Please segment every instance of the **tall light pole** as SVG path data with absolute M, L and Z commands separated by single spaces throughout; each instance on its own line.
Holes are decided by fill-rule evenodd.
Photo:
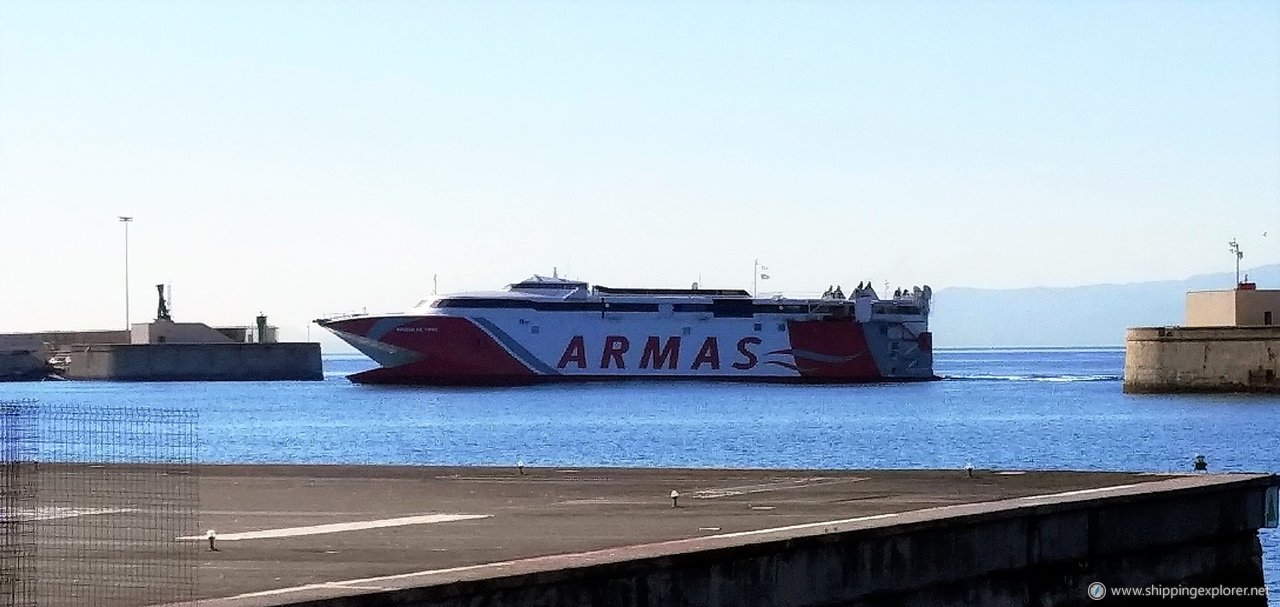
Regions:
M 1234 288 L 1239 288 L 1240 282 L 1240 262 L 1243 256 L 1242 252 L 1237 241 L 1234 239 L 1229 242 L 1230 251 L 1235 258 L 1235 284 Z
M 126 331 L 130 331 L 131 327 L 129 305 L 129 259 L 128 255 L 129 247 L 129 224 L 134 218 L 127 216 L 118 216 L 119 221 L 124 224 L 124 293 L 126 325 Z

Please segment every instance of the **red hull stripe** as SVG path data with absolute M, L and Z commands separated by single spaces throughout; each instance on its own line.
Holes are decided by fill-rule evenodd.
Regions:
M 476 324 L 511 353 L 515 357 L 535 372 L 546 375 L 559 375 L 559 371 L 546 364 L 491 321 L 483 318 L 471 318 L 470 320 Z
M 851 381 L 882 380 L 883 375 L 870 351 L 863 329 L 863 324 L 852 322 L 823 321 L 799 322 L 793 321 L 787 324 L 796 368 L 804 378 Z

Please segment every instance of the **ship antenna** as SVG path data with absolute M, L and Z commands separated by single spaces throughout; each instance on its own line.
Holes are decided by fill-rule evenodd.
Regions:
M 1235 286 L 1238 287 L 1240 283 L 1240 262 L 1243 256 L 1243 254 L 1236 239 L 1233 238 L 1229 243 L 1230 251 L 1235 256 Z
M 438 295 L 438 274 L 433 274 L 433 288 L 432 295 Z
M 553 266 L 553 278 L 558 278 L 558 268 Z

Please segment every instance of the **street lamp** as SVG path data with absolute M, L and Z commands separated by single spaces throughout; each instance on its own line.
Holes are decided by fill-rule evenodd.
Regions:
M 1233 238 L 1229 243 L 1229 250 L 1235 258 L 1235 284 L 1234 288 L 1239 288 L 1240 282 L 1240 262 L 1243 256 L 1243 253 L 1239 246 L 1238 242 Z
M 133 222 L 133 217 L 125 216 L 118 216 L 119 221 L 124 224 L 124 293 L 126 325 L 126 331 L 130 331 L 131 327 L 129 307 L 129 263 L 128 259 L 129 239 L 129 223 Z

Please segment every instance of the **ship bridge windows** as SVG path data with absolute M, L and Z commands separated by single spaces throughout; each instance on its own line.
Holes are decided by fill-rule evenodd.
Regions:
M 442 309 L 449 308 L 483 308 L 487 309 L 502 308 L 526 308 L 530 306 L 530 302 L 512 299 L 490 299 L 468 298 L 446 298 L 437 300 L 432 304 L 432 308 Z
M 909 305 L 889 304 L 886 303 L 882 304 L 876 304 L 872 307 L 875 314 L 897 315 L 921 315 L 921 309 L 919 306 Z
M 755 312 L 755 305 L 753 301 L 749 299 L 715 299 L 712 303 L 712 311 L 715 317 L 720 318 L 750 318 L 754 316 Z
M 444 298 L 434 302 L 431 307 L 439 309 L 520 309 L 553 312 L 658 312 L 658 304 L 646 303 L 588 301 L 535 301 L 510 298 Z
M 610 302 L 603 303 L 604 309 L 610 312 L 658 312 L 660 307 L 656 304 L 636 303 Z

